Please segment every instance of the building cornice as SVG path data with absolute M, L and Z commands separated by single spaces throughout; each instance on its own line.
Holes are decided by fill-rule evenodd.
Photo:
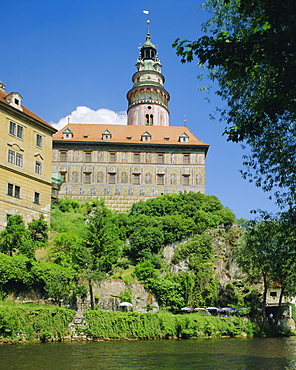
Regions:
M 34 118 L 23 112 L 0 101 L 0 109 L 7 113 L 16 119 L 21 121 L 24 120 L 29 121 L 30 123 L 42 128 L 44 130 L 48 131 L 51 135 L 57 132 L 58 130 L 48 124 L 45 124 L 45 123 Z
M 103 146 L 108 148 L 116 146 L 117 147 L 124 147 L 124 148 L 128 147 L 130 152 L 135 149 L 131 149 L 136 147 L 145 148 L 163 148 L 172 149 L 176 150 L 177 149 L 181 149 L 184 151 L 188 150 L 192 150 L 193 148 L 206 150 L 205 151 L 206 154 L 210 145 L 206 144 L 190 144 L 186 143 L 174 144 L 176 143 L 170 144 L 169 143 L 161 144 L 153 143 L 149 142 L 137 143 L 127 142 L 129 143 L 123 142 L 101 141 L 102 142 L 94 141 L 89 141 L 85 142 L 70 140 L 72 141 L 60 140 L 53 140 L 53 149 L 57 149 L 61 148 L 66 150 L 71 148 L 69 147 L 77 148 L 77 147 L 85 149 L 89 147 L 94 147 Z

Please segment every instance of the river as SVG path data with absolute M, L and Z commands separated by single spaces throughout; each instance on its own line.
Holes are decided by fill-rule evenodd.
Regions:
M 0 345 L 0 370 L 21 370 L 25 369 L 36 370 L 85 370 L 92 369 L 115 370 L 176 370 L 203 369 L 228 370 L 259 369 L 279 370 L 296 369 L 296 337 L 286 338 L 238 338 L 177 340 L 131 341 L 81 342 L 13 345 Z

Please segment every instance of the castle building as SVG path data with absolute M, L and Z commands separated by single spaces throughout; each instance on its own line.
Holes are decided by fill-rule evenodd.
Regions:
M 169 113 L 168 104 L 170 97 L 164 86 L 164 77 L 161 72 L 161 64 L 158 58 L 156 46 L 151 42 L 150 34 L 148 29 L 145 43 L 141 46 L 140 55 L 136 63 L 137 72 L 132 76 L 133 86 L 127 94 L 128 105 L 127 116 L 127 125 L 101 124 L 68 124 L 53 136 L 53 170 L 58 171 L 65 177 L 59 193 L 59 197 L 69 197 L 84 201 L 101 198 L 105 198 L 105 204 L 110 208 L 117 211 L 126 211 L 136 202 L 168 193 L 176 193 L 186 191 L 205 192 L 205 161 L 208 145 L 197 139 L 186 126 L 169 126 Z
M 17 92 L 13 92 L 9 94 L 5 91 L 5 87 L 0 81 L 0 122 L 1 128 L 0 135 L 2 144 L 0 148 L 0 230 L 6 226 L 7 220 L 10 215 L 22 215 L 26 223 L 39 218 L 40 214 L 44 215 L 45 220 L 49 221 L 51 200 L 52 184 L 52 136 L 57 130 L 21 104 L 22 100 L 22 96 Z

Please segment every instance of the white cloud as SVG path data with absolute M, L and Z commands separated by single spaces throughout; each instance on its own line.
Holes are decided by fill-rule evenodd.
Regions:
M 101 108 L 97 110 L 93 110 L 85 106 L 78 106 L 73 112 L 65 117 L 61 118 L 58 123 L 51 123 L 55 128 L 59 130 L 68 124 L 68 122 L 72 123 L 76 123 L 105 124 L 120 124 L 124 125 L 127 124 L 127 116 L 126 112 L 115 112 L 108 109 Z

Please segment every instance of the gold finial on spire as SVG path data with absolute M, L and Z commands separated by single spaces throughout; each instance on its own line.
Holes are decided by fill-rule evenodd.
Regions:
M 146 21 L 147 25 L 147 38 L 151 39 L 150 38 L 150 20 L 148 20 Z
M 184 116 L 184 125 L 186 128 L 186 121 L 187 123 L 186 117 L 186 113 Z

